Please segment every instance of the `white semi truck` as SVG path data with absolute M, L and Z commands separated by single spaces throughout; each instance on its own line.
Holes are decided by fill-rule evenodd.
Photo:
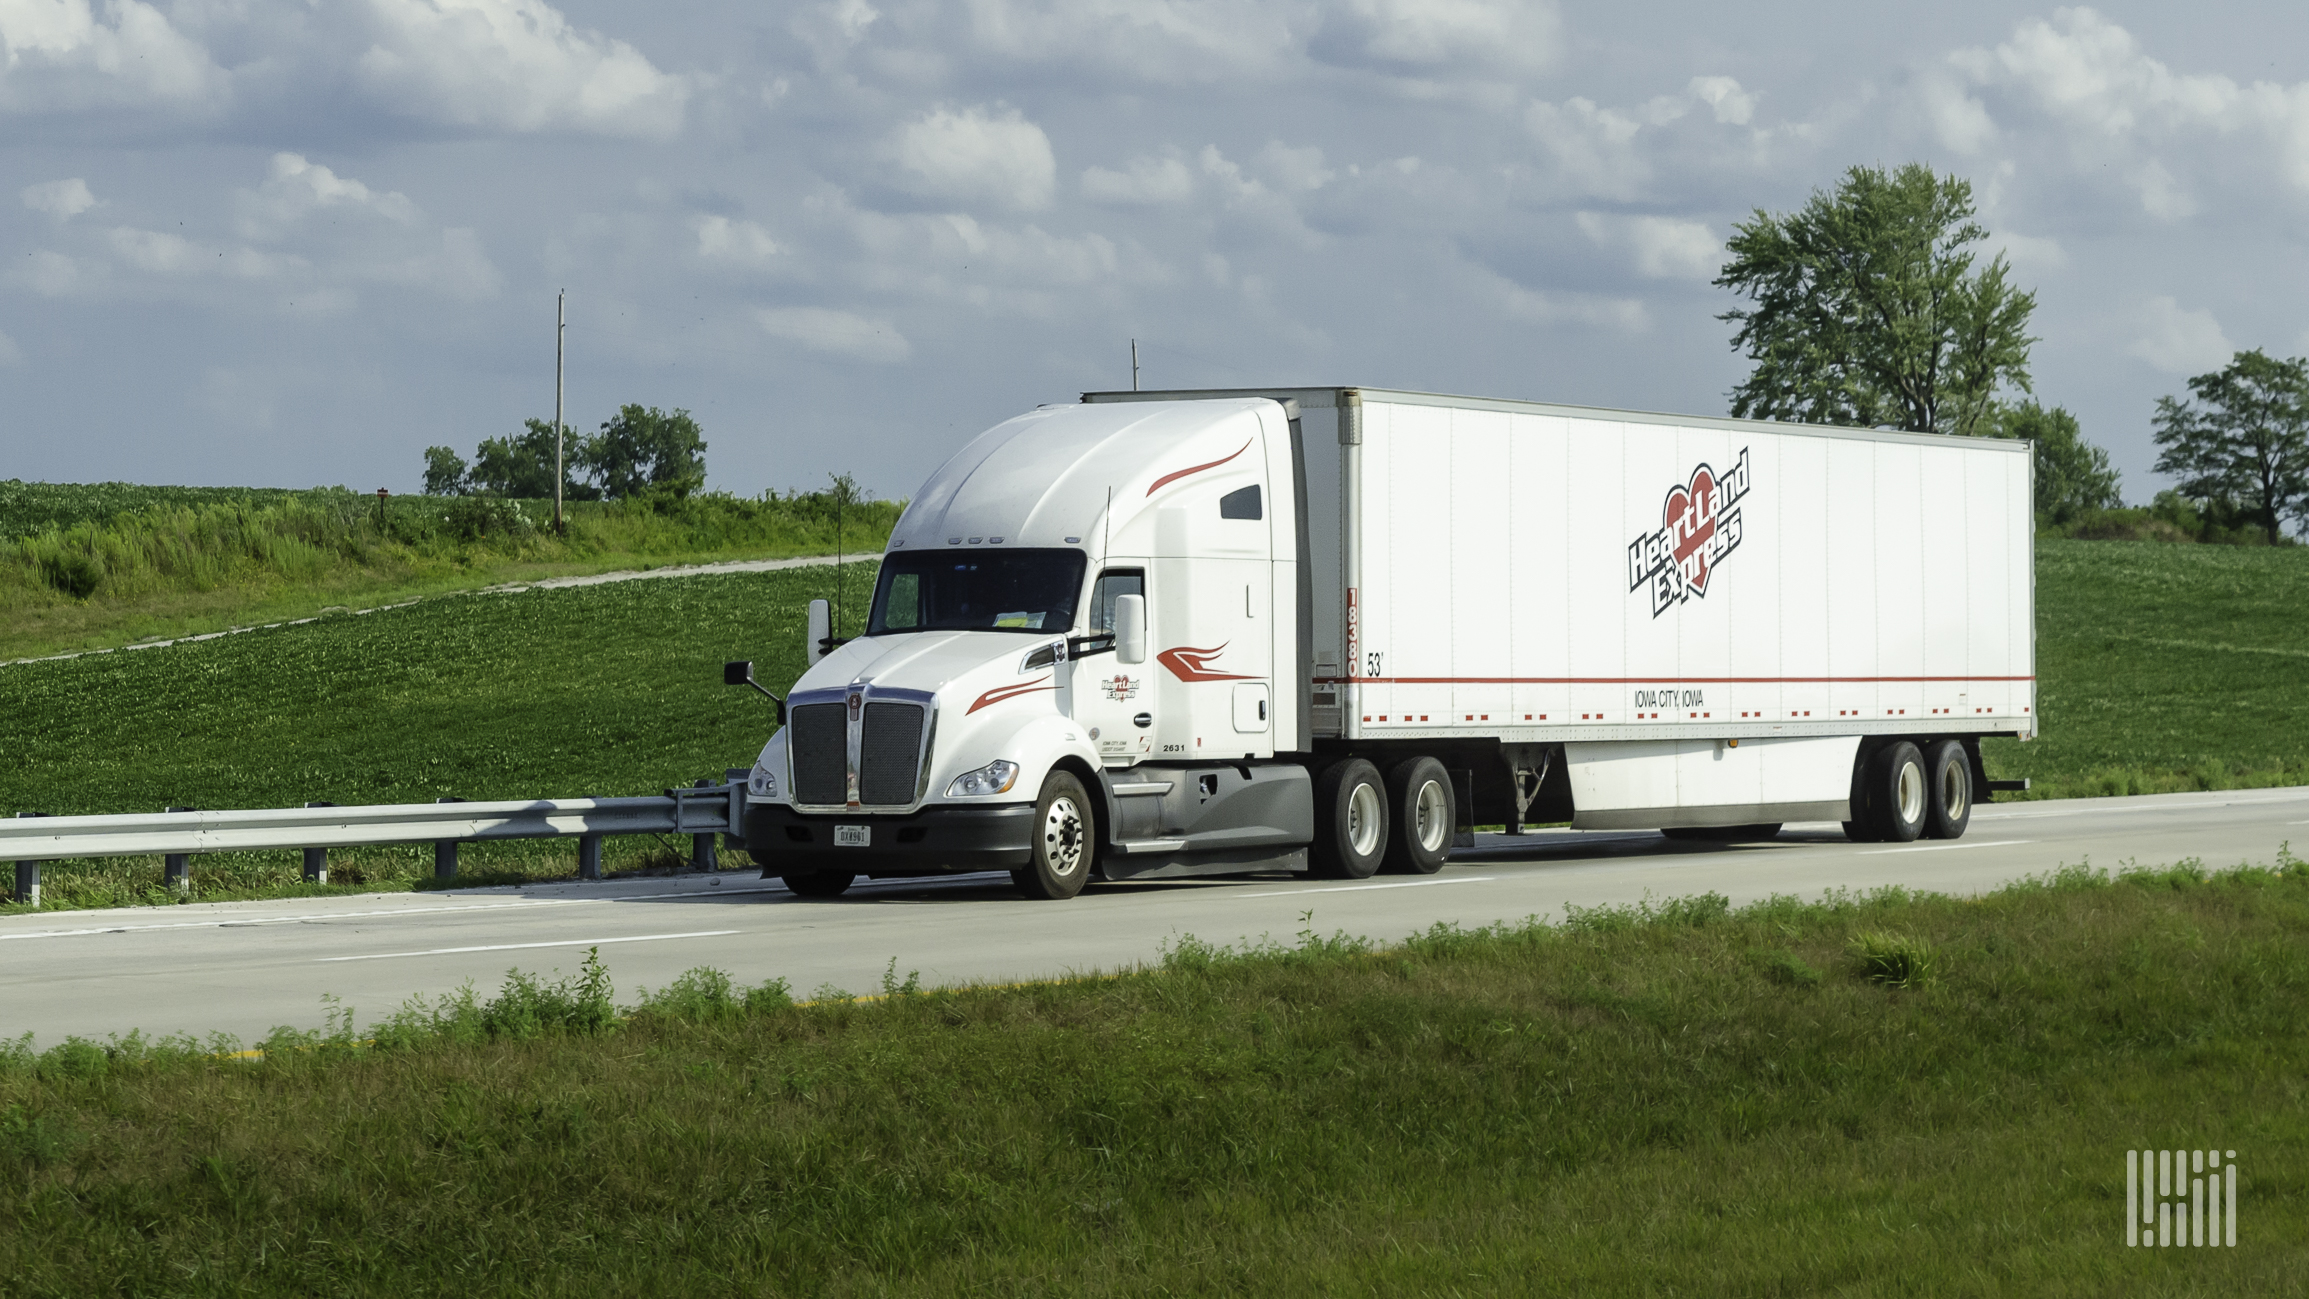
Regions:
M 1980 741 L 2034 735 L 2032 457 L 2023 442 L 1614 411 L 1359 388 L 1095 393 L 1002 422 L 965 445 L 926 482 L 893 529 L 863 635 L 836 642 L 814 616 L 808 667 L 750 775 L 744 836 L 753 858 L 804 896 L 837 896 L 857 878 L 1007 869 L 1028 897 L 1068 898 L 1089 880 L 1281 869 L 1345 878 L 1439 869 L 1473 824 L 1643 828 L 1687 838 L 1764 838 L 1789 821 L 1837 821 L 1859 841 L 1959 836 L 1987 786 Z

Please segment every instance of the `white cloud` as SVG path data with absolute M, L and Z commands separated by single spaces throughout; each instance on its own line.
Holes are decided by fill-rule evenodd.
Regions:
M 2143 209 L 2158 220 L 2170 223 L 2182 220 L 2194 214 L 2197 209 L 2196 201 L 2161 162 L 2151 159 L 2134 173 L 2132 180 L 2139 193 Z
M 15 340 L 4 332 L 0 332 L 0 368 L 12 368 L 22 364 L 24 359 L 22 352 Z
M 1274 177 L 1283 190 L 1298 192 L 1310 192 L 1321 188 L 1335 177 L 1336 173 L 1325 166 L 1325 156 L 1322 148 L 1312 146 L 1295 148 L 1271 141 L 1258 156 L 1260 166 Z
M 900 129 L 891 146 L 895 159 L 911 176 L 915 189 L 936 197 L 1030 211 L 1048 206 L 1055 186 L 1055 160 L 1046 134 L 1014 109 L 976 106 L 957 112 L 942 106 Z
M 1561 24 L 1555 5 L 1544 0 L 1347 0 L 1332 18 L 1369 59 L 1434 72 L 1474 65 L 1534 71 L 1553 62 L 1561 47 Z
M 2071 144 L 2087 157 L 2165 149 L 2165 157 L 2178 161 L 2207 139 L 2245 134 L 2273 151 L 2293 186 L 2309 190 L 2309 83 L 2239 82 L 2221 74 L 2181 74 L 2144 52 L 2134 36 L 2087 7 L 2058 9 L 2051 21 L 2028 21 L 1994 49 L 1967 49 L 1952 55 L 1949 63 L 1977 84 L 2010 90 L 2068 129 Z M 2162 219 L 2193 204 L 2169 185 L 2167 176 L 2134 176 L 2145 207 Z
M 1647 277 L 1712 280 L 1720 268 L 1722 245 L 1705 224 L 1659 216 L 1616 216 L 1584 210 L 1576 215 L 1577 224 L 1590 239 L 1600 245 L 1627 249 L 1639 273 Z
M 699 255 L 704 258 L 729 261 L 756 267 L 769 264 L 784 251 L 764 227 L 750 221 L 734 221 L 719 214 L 701 217 L 696 223 Z
M 2142 333 L 2126 351 L 2168 374 L 2190 375 L 2214 371 L 2229 362 L 2236 350 L 2209 309 L 2185 310 L 2170 296 L 2158 296 L 2150 298 L 2135 314 L 2135 323 Z
M 691 86 L 686 78 L 662 72 L 630 44 L 573 25 L 543 0 L 367 0 L 376 31 L 375 43 L 356 60 L 357 75 L 370 92 L 407 115 L 448 125 L 520 132 L 568 131 L 643 138 L 670 137 L 680 131 Z
M 889 321 L 869 318 L 846 311 L 814 307 L 760 308 L 754 315 L 764 330 L 774 337 L 826 353 L 876 363 L 903 362 L 911 356 L 911 344 Z
M 1133 159 L 1125 172 L 1095 166 L 1085 169 L 1080 187 L 1085 197 L 1093 202 L 1125 206 L 1147 206 L 1181 203 L 1191 198 L 1195 187 L 1194 177 L 1183 161 L 1174 156 L 1161 158 L 1144 157 Z
M 257 190 L 241 192 L 241 227 L 244 234 L 253 238 L 273 237 L 319 210 L 372 214 L 396 225 L 410 225 L 419 215 L 413 203 L 399 192 L 376 192 L 359 180 L 340 176 L 334 170 L 295 153 L 279 152 L 271 157 L 267 178 Z
M 220 101 L 229 90 L 227 78 L 200 44 L 176 29 L 161 11 L 138 0 L 107 0 L 101 19 L 90 0 L 4 0 L 0 12 L 0 107 L 35 112 L 156 104 L 205 106 Z
M 1629 334 L 1647 330 L 1650 316 L 1641 300 L 1573 292 L 1553 292 L 1528 289 L 1496 274 L 1487 274 L 1488 287 L 1503 313 L 1513 319 L 1535 324 L 1600 326 Z
M 973 50 L 999 59 L 1092 68 L 1136 82 L 1207 83 L 1279 67 L 1300 52 L 1309 9 L 1297 0 L 968 0 L 966 29 L 959 35 Z
M 60 220 L 67 220 L 96 206 L 98 202 L 83 178 L 74 178 L 27 185 L 21 192 L 21 199 L 26 208 L 48 214 Z
M 1923 77 L 1918 89 L 1922 109 L 1934 137 L 1944 146 L 1967 156 L 1978 154 L 1993 144 L 1997 137 L 1997 128 L 1985 105 L 1967 92 L 1960 80 L 1944 71 L 1936 70 Z
M 1688 83 L 1687 93 L 1696 99 L 1709 105 L 1718 123 L 1745 126 L 1751 122 L 1758 96 L 1743 89 L 1736 79 L 1726 76 L 1697 76 Z
M 1567 177 L 1587 192 L 1609 197 L 1630 197 L 1650 173 L 1646 164 L 1630 146 L 1644 124 L 1631 116 L 1600 106 L 1583 97 L 1573 97 L 1559 105 L 1535 100 L 1526 111 L 1525 125 L 1549 152 Z

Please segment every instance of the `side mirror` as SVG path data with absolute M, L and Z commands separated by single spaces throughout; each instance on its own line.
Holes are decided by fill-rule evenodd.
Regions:
M 1146 616 L 1144 595 L 1127 594 L 1116 597 L 1114 608 L 1115 639 L 1118 662 L 1125 664 L 1139 664 L 1146 660 Z
M 724 669 L 724 685 L 750 686 L 771 700 L 775 707 L 775 718 L 778 725 L 783 726 L 787 721 L 785 701 L 769 691 L 753 679 L 751 661 L 725 662 Z
M 809 603 L 808 610 L 806 651 L 808 664 L 813 666 L 825 656 L 832 633 L 829 602 L 824 599 L 816 599 Z

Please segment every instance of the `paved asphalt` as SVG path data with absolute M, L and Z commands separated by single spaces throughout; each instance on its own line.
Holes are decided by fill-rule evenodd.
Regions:
M 2282 842 L 2309 856 L 2309 787 L 2285 789 L 1999 805 L 1978 808 L 1964 840 L 1895 846 L 1848 844 L 1834 825 L 1792 826 L 1774 843 L 1730 846 L 1672 843 L 1653 833 L 1545 831 L 1514 838 L 1486 834 L 1436 876 L 1343 883 L 1276 876 L 1095 886 L 1069 903 L 1022 902 L 1002 875 L 862 883 L 837 902 L 804 902 L 751 872 L 498 889 L 0 916 L 0 1037 L 32 1032 L 38 1045 L 118 1033 L 223 1032 L 254 1040 L 275 1026 L 320 1027 L 324 994 L 336 994 L 366 1026 L 414 995 L 441 995 L 469 980 L 487 995 L 509 969 L 573 972 L 587 947 L 598 945 L 623 1002 L 696 966 L 715 965 L 745 984 L 784 976 L 800 996 L 826 985 L 875 992 L 891 959 L 900 978 L 919 970 L 923 985 L 1013 981 L 1125 967 L 1156 959 L 1165 943 L 1185 934 L 1216 943 L 1339 930 L 1390 940 L 1441 921 L 1475 924 L 1564 915 L 1564 909 L 1720 891 L 1735 901 L 1892 885 L 1965 895 L 2069 864 L 2158 866 L 2193 857 L 2211 866 L 2274 862 Z

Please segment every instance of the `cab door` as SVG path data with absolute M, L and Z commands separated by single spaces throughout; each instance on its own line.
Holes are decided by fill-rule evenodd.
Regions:
M 1153 565 L 1154 597 L 1149 600 L 1150 657 L 1157 701 L 1156 758 L 1201 761 L 1272 757 L 1274 750 L 1274 583 L 1263 487 L 1253 472 L 1214 483 L 1159 512 L 1157 529 L 1159 556 Z
M 1079 657 L 1069 665 L 1072 685 L 1073 716 L 1087 731 L 1090 740 L 1105 766 L 1126 766 L 1156 756 L 1154 697 L 1148 676 L 1159 669 L 1152 661 L 1126 666 L 1111 649 Z M 1114 602 L 1121 595 L 1147 596 L 1145 568 L 1141 563 L 1109 564 L 1095 579 L 1084 629 L 1089 637 L 1112 635 L 1114 627 Z M 1149 599 L 1149 622 L 1153 625 L 1152 603 Z

